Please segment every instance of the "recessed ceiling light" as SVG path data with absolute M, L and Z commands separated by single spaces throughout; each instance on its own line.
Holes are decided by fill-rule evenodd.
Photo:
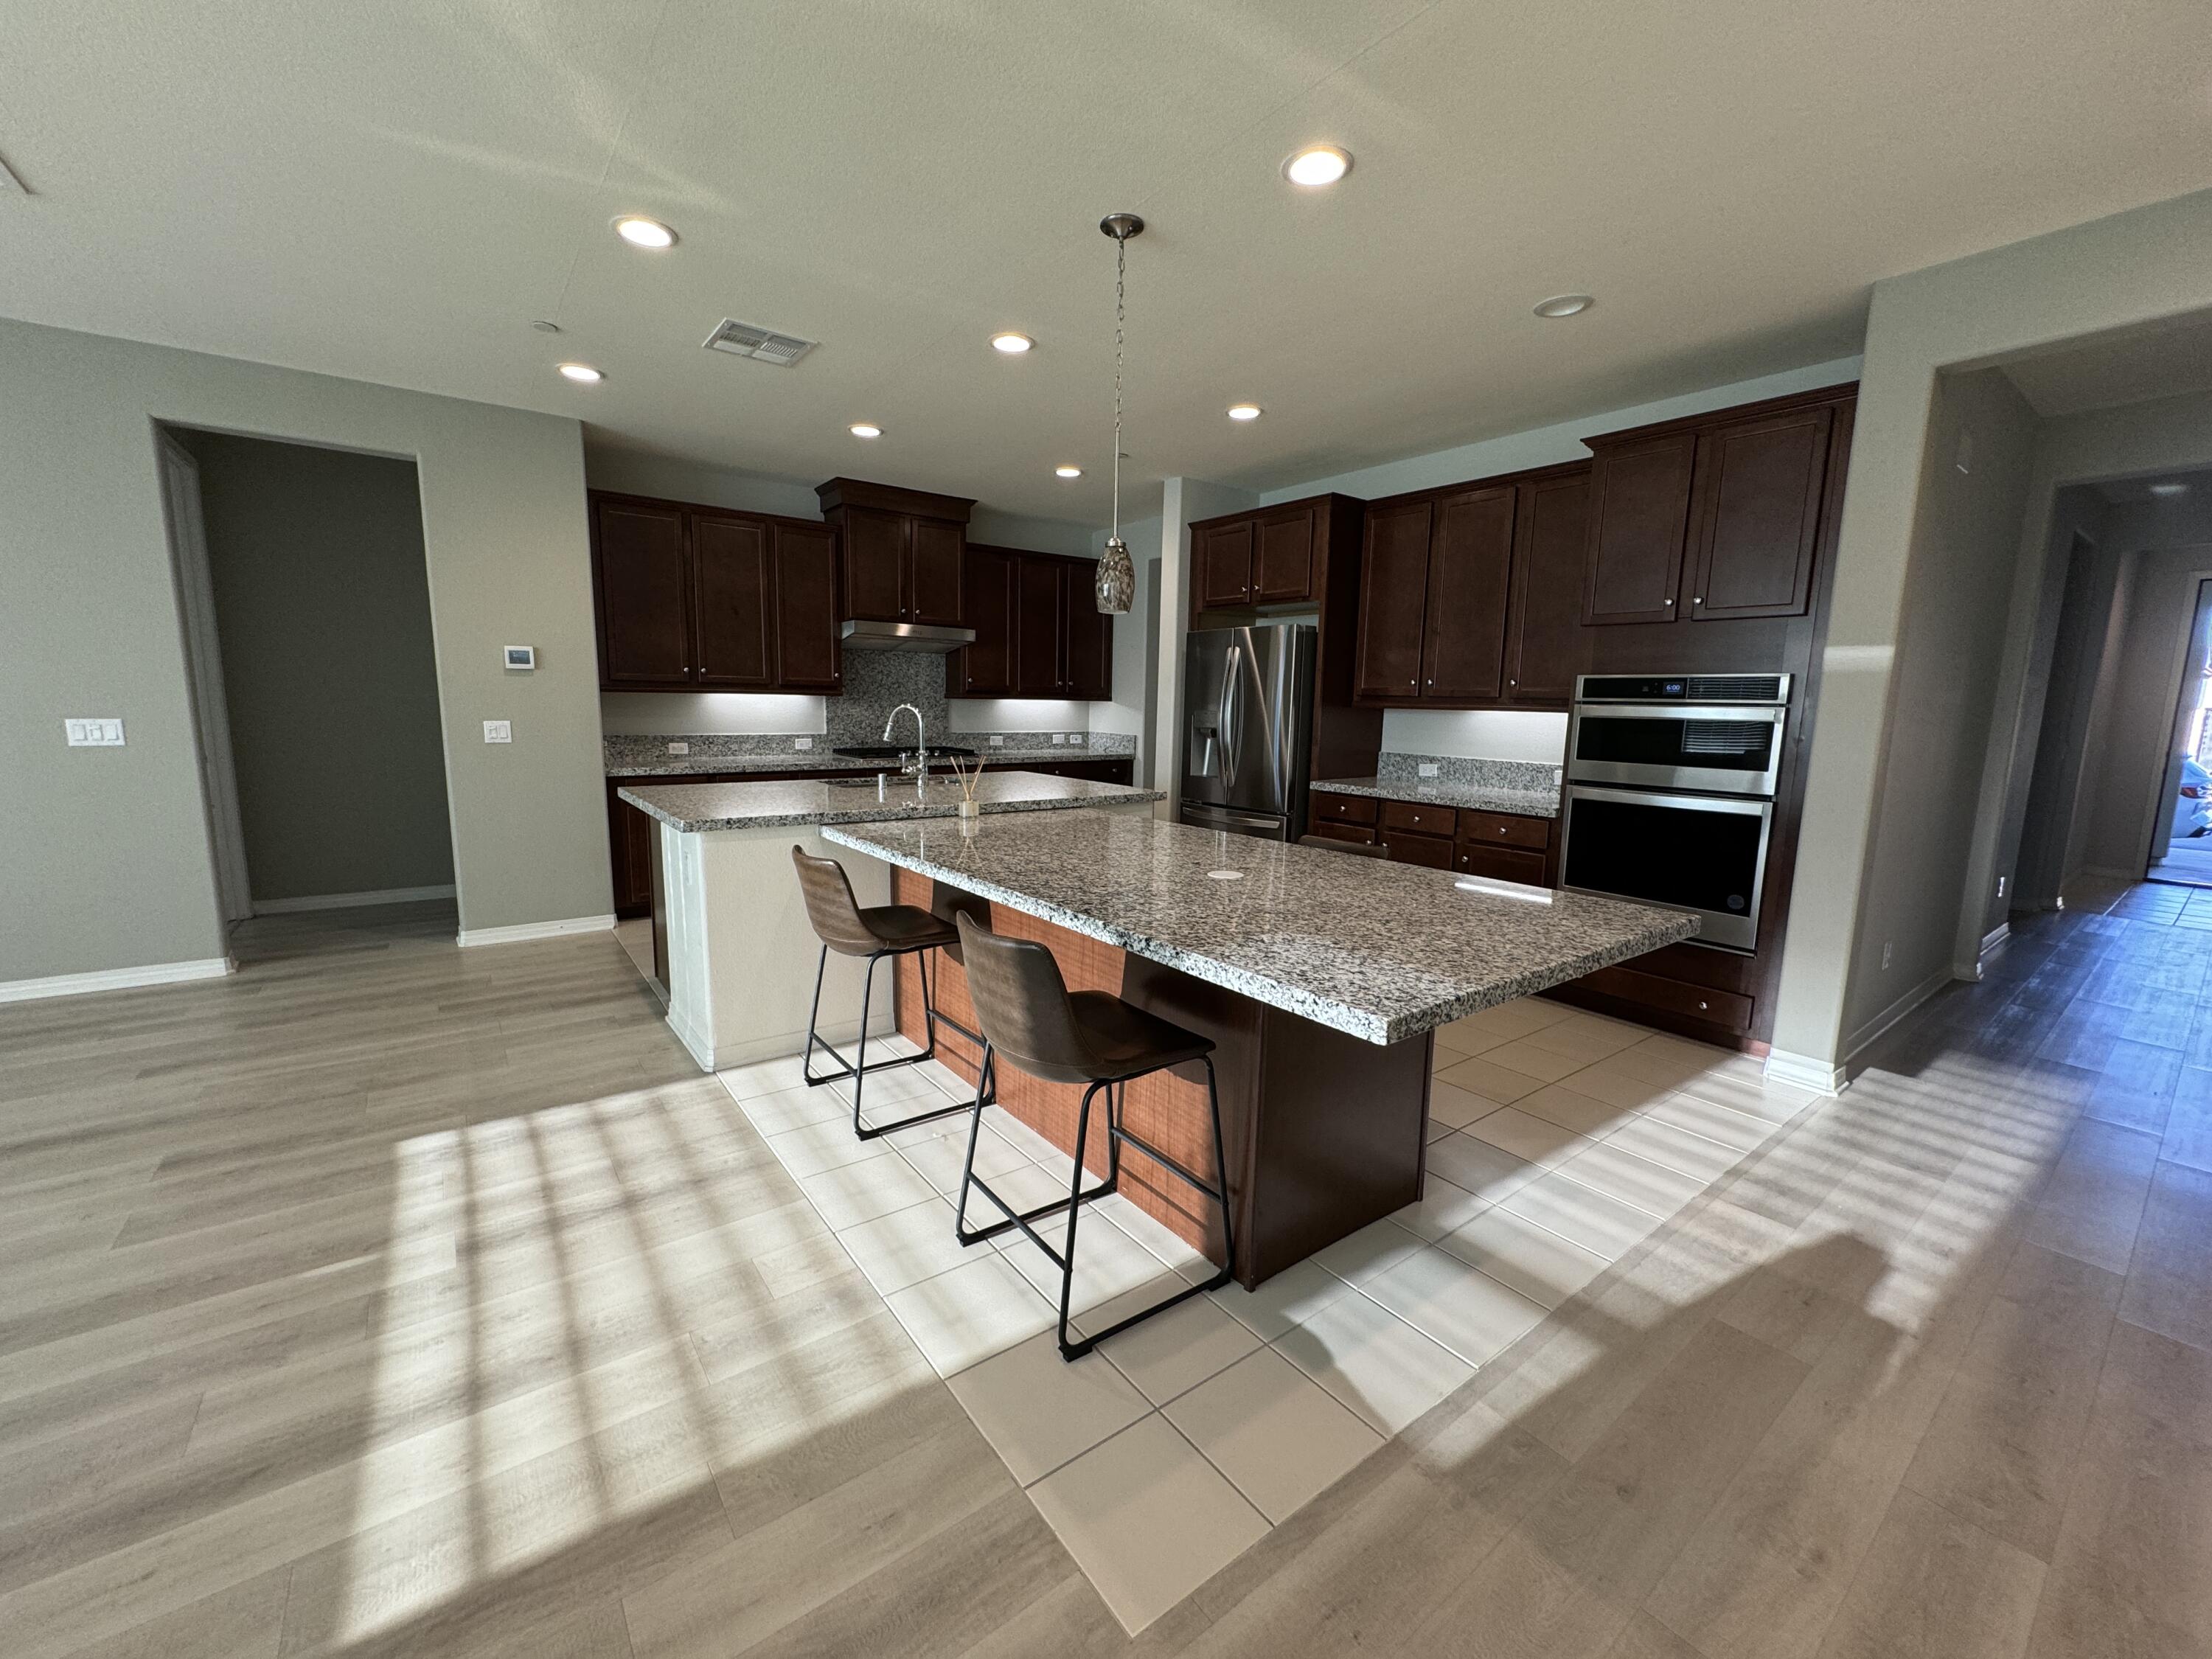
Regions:
M 1240 403 L 1229 407 L 1226 412 L 1231 419 L 1241 422 L 1249 422 L 1259 418 L 1262 412 L 1261 406 L 1251 403 Z
M 1352 167 L 1350 153 L 1334 146 L 1316 143 L 1300 149 L 1286 160 L 1282 171 L 1292 184 L 1314 189 L 1331 185 L 1341 179 Z
M 883 429 L 879 426 L 871 422 L 854 422 L 848 428 L 852 434 L 858 438 L 872 440 L 881 436 Z
M 570 380 L 583 383 L 598 383 L 605 379 L 603 372 L 587 364 L 572 362 L 558 364 L 558 373 Z
M 1063 479 L 1073 479 L 1081 477 L 1083 470 L 1079 466 L 1070 464 L 1064 464 L 1054 467 L 1055 475 Z
M 1031 349 L 1035 343 L 1031 337 L 1017 331 L 1002 331 L 991 337 L 991 343 L 995 349 L 1003 354 L 1016 355 L 1024 353 Z
M 617 234 L 631 245 L 645 249 L 659 250 L 672 247 L 678 239 L 672 228 L 658 221 L 641 216 L 629 215 L 614 220 L 614 228 Z
M 2164 497 L 2176 496 L 2187 493 L 2188 484 L 2178 482 L 2166 482 L 2149 484 L 2149 492 L 2154 495 Z
M 1595 302 L 1593 297 L 1587 295 L 1568 294 L 1551 297 L 1539 302 L 1533 307 L 1534 314 L 1546 319 L 1559 319 L 1574 316 L 1589 309 Z

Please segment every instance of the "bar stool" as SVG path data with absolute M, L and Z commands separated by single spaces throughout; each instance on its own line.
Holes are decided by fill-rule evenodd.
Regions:
M 956 1223 L 956 1237 L 965 1246 L 1018 1228 L 1061 1272 L 1057 1340 L 1064 1362 L 1080 1358 L 1103 1340 L 1190 1297 L 1229 1283 L 1234 1263 L 1233 1232 L 1225 1187 L 1225 1161 L 1212 1041 L 1103 992 L 1068 992 L 1055 957 L 1042 944 L 999 936 L 963 913 L 957 916 L 969 986 L 985 1043 Z M 1217 1274 L 1072 1344 L 1068 1338 L 1078 1218 L 1083 1204 L 1117 1191 L 1122 1143 L 1133 1146 L 1221 1208 L 1225 1260 Z M 1002 1057 L 1021 1072 L 1047 1081 L 1084 1085 L 1068 1197 L 1018 1212 L 973 1170 L 987 1090 L 995 1093 L 996 1068 Z M 1128 1080 L 1194 1060 L 1205 1063 L 1215 1168 L 1220 1183 L 1213 1185 L 1124 1127 L 1122 1108 Z M 1106 1097 L 1109 1168 L 1104 1180 L 1085 1190 L 1083 1157 L 1093 1103 L 1103 1091 Z M 972 1188 L 994 1205 L 1006 1218 L 975 1231 L 965 1225 L 966 1201 Z M 1031 1224 L 1065 1209 L 1067 1218 L 1063 1244 L 1056 1250 Z
M 1381 842 L 1365 843 L 1316 835 L 1305 835 L 1297 843 L 1301 847 L 1346 853 L 1371 858 L 1388 860 L 1389 856 L 1388 846 Z
M 948 921 L 917 907 L 895 904 L 863 908 L 858 905 L 842 865 L 830 858 L 811 856 L 794 843 L 793 855 L 810 922 L 822 945 L 801 1073 L 810 1088 L 850 1078 L 854 1082 L 854 1130 L 862 1141 L 971 1109 L 958 1102 L 878 1126 L 866 1125 L 860 1115 L 866 1075 L 890 1067 L 916 1064 L 935 1057 L 937 1021 L 929 951 L 958 945 L 958 934 Z M 870 1064 L 866 1058 L 874 968 L 882 958 L 920 953 L 927 1044 L 920 1053 Z M 816 1032 L 828 954 L 832 951 L 866 959 L 860 1027 L 856 1058 L 850 1060 Z M 811 1072 L 811 1056 L 818 1043 L 842 1068 L 817 1077 Z

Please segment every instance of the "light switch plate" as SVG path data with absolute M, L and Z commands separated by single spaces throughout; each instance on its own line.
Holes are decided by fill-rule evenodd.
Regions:
M 72 718 L 64 720 L 66 739 L 69 746 L 125 746 L 124 722 L 118 718 Z
M 673 741 L 667 744 L 666 750 L 669 754 L 681 756 L 690 754 L 690 745 L 688 742 Z
M 503 720 L 483 721 L 484 741 L 488 744 L 507 744 L 512 742 L 511 721 Z
M 811 750 L 814 746 L 814 738 L 810 736 L 794 738 L 793 745 L 795 750 Z
M 992 734 L 988 739 L 988 746 L 996 747 L 1004 747 L 1006 740 L 1002 734 Z
M 1440 775 L 1440 766 L 1435 763 L 1419 763 L 1418 767 L 1418 775 L 1423 779 L 1435 779 Z
M 1064 745 L 1067 740 L 1066 733 L 1054 732 L 1052 740 L 1054 746 Z

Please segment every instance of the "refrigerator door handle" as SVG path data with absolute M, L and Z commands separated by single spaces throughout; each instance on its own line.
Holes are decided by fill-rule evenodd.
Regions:
M 1182 811 L 1183 821 L 1193 827 L 1209 828 L 1265 830 L 1279 838 L 1285 832 L 1284 821 L 1276 816 L 1187 802 Z
M 1238 683 L 1243 652 L 1241 644 L 1231 643 L 1225 657 L 1220 711 L 1220 718 L 1225 769 L 1224 781 L 1233 790 L 1241 768 L 1241 750 L 1237 702 Z

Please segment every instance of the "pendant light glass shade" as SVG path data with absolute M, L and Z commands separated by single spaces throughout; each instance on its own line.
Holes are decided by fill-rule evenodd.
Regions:
M 1097 611 L 1107 614 L 1126 614 L 1132 609 L 1134 593 L 1135 573 L 1127 546 L 1117 534 L 1109 538 L 1095 572 L 1095 597 Z
M 1097 611 L 1103 614 L 1127 614 L 1133 604 L 1135 576 L 1129 552 L 1119 532 L 1119 480 L 1121 448 L 1122 384 L 1124 350 L 1124 295 L 1127 241 L 1144 230 L 1143 220 L 1132 213 L 1115 213 L 1100 221 L 1100 230 L 1116 242 L 1116 301 L 1113 447 L 1112 529 L 1094 575 L 1094 594 Z

